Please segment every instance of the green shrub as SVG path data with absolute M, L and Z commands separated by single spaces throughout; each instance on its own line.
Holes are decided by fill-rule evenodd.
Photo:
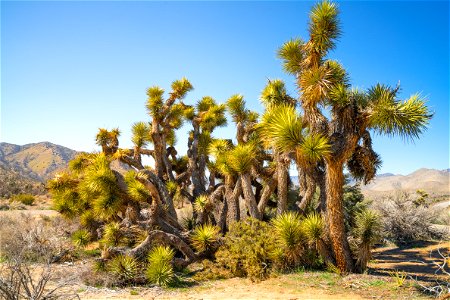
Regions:
M 150 264 L 165 263 L 171 263 L 174 257 L 175 253 L 173 249 L 167 246 L 156 246 L 149 252 L 148 257 L 148 261 Z
M 285 261 L 281 266 L 284 269 L 294 267 L 298 265 L 304 253 L 305 236 L 302 230 L 302 225 L 300 217 L 297 213 L 292 212 L 288 212 L 277 216 L 277 217 L 272 220 L 272 224 L 274 228 L 275 238 L 278 245 L 276 255 L 280 261 Z
M 167 246 L 156 246 L 149 252 L 148 257 L 149 266 L 147 267 L 146 276 L 149 282 L 156 284 L 160 286 L 168 286 L 172 284 L 176 279 L 171 262 L 173 259 L 175 254 L 174 250 Z
M 225 235 L 223 244 L 216 253 L 216 260 L 218 264 L 230 270 L 234 276 L 244 277 L 248 277 L 252 280 L 258 280 L 266 278 L 270 273 L 275 251 L 277 247 L 273 233 L 272 235 L 273 230 L 269 224 L 252 218 L 246 220 L 234 223 L 230 227 L 229 232 Z
M 110 223 L 105 225 L 102 241 L 106 246 L 118 246 L 119 244 L 126 243 L 126 239 L 122 231 L 118 222 L 112 222 Z
M 78 230 L 73 233 L 72 236 L 72 242 L 78 247 L 83 247 L 87 245 L 90 241 L 91 240 L 91 236 L 89 232 L 86 230 L 85 230 L 81 229 L 83 230 Z
M 209 224 L 205 224 L 199 226 L 195 228 L 191 236 L 191 242 L 193 247 L 199 252 L 209 251 L 214 250 L 218 246 L 218 242 L 220 238 L 220 229 L 218 226 L 214 226 Z
M 146 276 L 149 281 L 150 282 L 164 287 L 169 286 L 174 282 L 175 276 L 172 265 L 168 263 L 163 262 L 163 263 L 152 264 L 148 267 L 146 272 Z
M 357 262 L 358 268 L 362 271 L 366 269 L 368 263 L 371 258 L 371 249 L 374 245 L 380 238 L 381 227 L 381 223 L 378 214 L 373 211 L 369 210 L 364 210 L 356 215 L 355 220 L 355 227 L 353 231 L 354 238 L 356 238 L 357 243 L 356 248 L 357 246 Z
M 114 258 L 109 262 L 108 266 L 108 270 L 120 280 L 118 281 L 123 281 L 128 282 L 133 280 L 137 274 L 138 268 L 138 264 L 134 258 L 130 256 L 126 255 L 119 255 Z
M 14 201 L 22 203 L 22 204 L 30 206 L 34 204 L 35 200 L 35 198 L 33 195 L 29 194 L 18 194 L 11 197 L 13 198 L 10 200 Z

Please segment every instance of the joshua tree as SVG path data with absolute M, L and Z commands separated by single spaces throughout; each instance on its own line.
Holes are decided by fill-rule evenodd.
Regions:
M 196 107 L 188 106 L 181 101 L 192 87 L 187 78 L 172 82 L 172 90 L 167 99 L 163 99 L 164 91 L 158 87 L 148 88 L 147 108 L 152 122 L 137 122 L 132 127 L 134 148 L 130 149 L 120 149 L 118 139 L 120 133 L 118 129 L 108 130 L 100 129 L 96 138 L 97 144 L 102 147 L 102 152 L 91 154 L 83 153 L 70 163 L 71 173 L 57 175 L 48 185 L 53 194 L 55 208 L 66 216 L 79 218 L 81 223 L 97 239 L 101 238 L 106 246 L 104 256 L 112 254 L 125 254 L 140 258 L 149 248 L 153 239 L 163 240 L 185 254 L 186 259 L 177 262 L 182 265 L 189 263 L 197 257 L 189 244 L 189 240 L 178 221 L 173 202 L 174 194 L 180 194 L 193 202 L 200 194 L 205 193 L 204 174 L 207 161 L 206 154 L 208 139 L 214 128 L 225 124 L 225 105 L 217 105 L 212 98 L 206 97 L 199 101 Z M 185 120 L 190 120 L 194 128 L 189 139 L 189 148 L 188 157 L 178 157 L 175 148 L 175 132 Z M 130 170 L 126 175 L 115 170 L 112 164 L 115 160 L 127 165 Z M 148 155 L 154 159 L 154 168 L 143 166 L 141 156 Z M 131 244 L 131 248 L 116 247 Z M 153 149 L 146 148 L 151 142 Z M 191 191 L 189 187 L 192 183 L 194 187 Z
M 432 115 L 425 104 L 425 100 L 417 94 L 404 101 L 398 99 L 399 86 L 393 88 L 386 85 L 378 84 L 366 91 L 351 90 L 347 73 L 339 63 L 326 57 L 329 51 L 335 47 L 336 41 L 340 34 L 337 5 L 328 1 L 323 1 L 313 7 L 310 15 L 309 30 L 309 40 L 305 42 L 299 39 L 289 41 L 283 45 L 279 51 L 279 56 L 283 59 L 285 71 L 296 76 L 298 87 L 300 91 L 300 104 L 304 114 L 303 118 L 311 132 L 319 134 L 326 138 L 330 146 L 330 153 L 323 160 L 325 169 L 326 200 L 328 229 L 338 267 L 342 272 L 354 271 L 354 263 L 350 250 L 344 225 L 343 203 L 344 165 L 348 167 L 352 175 L 367 182 L 373 178 L 380 161 L 377 154 L 373 151 L 370 135 L 370 130 L 391 136 L 398 135 L 404 138 L 417 138 L 426 127 Z M 325 117 L 321 107 L 324 107 L 330 111 L 330 118 Z

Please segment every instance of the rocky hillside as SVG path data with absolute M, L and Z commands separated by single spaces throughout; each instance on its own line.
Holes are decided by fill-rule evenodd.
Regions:
M 44 182 L 53 176 L 57 172 L 66 168 L 70 160 L 74 158 L 77 152 L 68 148 L 47 142 L 42 142 L 40 143 L 27 144 L 22 146 L 6 143 L 0 143 L 0 165 L 4 171 L 12 171 L 22 177 L 36 181 Z
M 443 170 L 428 169 L 422 168 L 408 175 L 383 174 L 376 177 L 372 182 L 367 185 L 362 185 L 361 188 L 362 192 L 367 196 L 376 196 L 394 192 L 397 191 L 414 192 L 418 190 L 423 190 L 432 196 L 450 196 L 450 174 L 449 169 Z

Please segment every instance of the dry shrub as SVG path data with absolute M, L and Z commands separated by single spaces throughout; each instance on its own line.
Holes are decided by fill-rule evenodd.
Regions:
M 0 249 L 0 255 L 6 259 L 10 260 L 20 258 L 21 261 L 38 262 L 43 262 L 59 260 L 70 247 L 70 241 L 68 237 L 75 226 L 67 222 L 58 216 L 54 217 L 37 218 L 23 213 L 13 217 L 9 216 L 0 218 L 0 234 L 1 238 Z
M 216 253 L 216 260 L 219 265 L 224 267 L 229 270 L 234 276 L 243 277 L 248 277 L 252 280 L 260 280 L 266 278 L 270 273 L 275 251 L 277 247 L 273 230 L 269 224 L 252 218 L 249 218 L 243 221 L 233 223 L 230 227 L 229 232 L 225 235 L 223 244 Z
M 58 274 L 50 264 L 30 264 L 22 260 L 19 256 L 1 265 L 0 272 L 0 298 L 7 300 L 32 299 L 34 300 L 65 299 L 80 299 L 77 294 L 72 292 L 70 288 L 73 286 L 76 276 L 70 276 Z
M 397 194 L 389 196 L 382 200 L 374 203 L 374 208 L 378 211 L 381 218 L 382 229 L 384 237 L 396 243 L 406 243 L 417 240 L 422 240 L 439 239 L 444 238 L 444 234 L 433 227 L 432 223 L 436 218 L 436 213 L 433 209 L 420 205 L 416 205 L 410 195 L 406 193 L 397 193 Z
M 112 287 L 117 285 L 117 280 L 114 275 L 110 273 L 105 270 L 96 270 L 95 264 L 102 262 L 98 261 L 93 264 L 95 265 L 88 264 L 84 265 L 79 271 L 79 275 L 82 282 L 88 286 L 101 287 Z

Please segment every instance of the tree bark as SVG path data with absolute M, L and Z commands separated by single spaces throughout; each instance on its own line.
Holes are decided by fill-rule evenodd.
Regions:
M 343 163 L 339 161 L 328 161 L 326 167 L 327 204 L 329 231 L 333 250 L 339 270 L 344 273 L 351 272 L 354 270 L 354 264 L 346 234 L 344 223 L 343 202 L 343 186 L 344 182 L 343 167 Z
M 259 220 L 263 218 L 258 210 L 256 201 L 252 188 L 250 174 L 246 173 L 245 173 L 241 175 L 240 175 L 242 182 L 242 188 L 247 207 L 250 215 L 250 216 Z
M 271 178 L 271 179 L 268 180 L 265 185 L 262 192 L 261 198 L 258 204 L 258 210 L 262 216 L 264 214 L 265 208 L 266 207 L 269 200 L 276 187 L 277 183 L 277 181 Z
M 282 154 L 278 153 L 276 154 L 277 160 L 277 173 L 278 189 L 277 194 L 278 198 L 277 205 L 277 215 L 284 213 L 287 209 L 287 204 L 288 182 L 288 177 L 289 175 L 287 167 L 286 158 Z
M 299 205 L 298 205 L 301 211 L 304 212 L 309 203 L 311 203 L 312 199 L 313 199 L 316 188 L 316 184 L 313 177 L 309 173 L 305 172 L 306 183 L 305 185 L 306 189 L 304 192 L 303 196 Z
M 232 222 L 239 221 L 240 217 L 239 196 L 242 191 L 241 179 L 239 178 L 234 184 L 234 182 L 231 176 L 226 176 L 225 181 L 225 200 L 227 203 L 228 210 L 227 213 L 227 226 L 229 226 Z

